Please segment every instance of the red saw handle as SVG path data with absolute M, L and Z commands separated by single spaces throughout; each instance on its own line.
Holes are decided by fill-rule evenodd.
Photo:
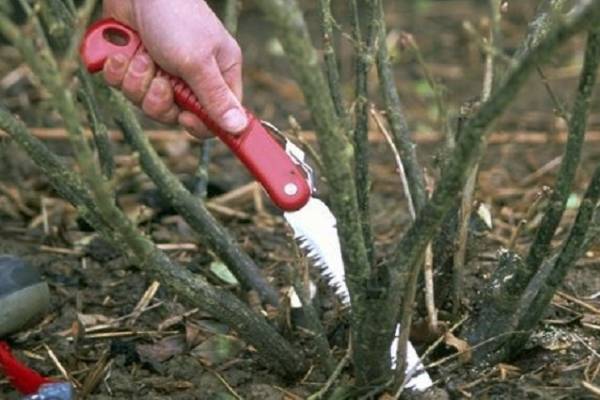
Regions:
M 174 90 L 175 101 L 180 107 L 197 115 L 211 131 L 227 145 L 265 189 L 275 204 L 284 211 L 295 211 L 307 203 L 311 194 L 311 190 L 303 173 L 281 146 L 254 115 L 246 110 L 249 122 L 247 128 L 236 136 L 223 130 L 209 118 L 191 90 L 180 78 L 174 77 L 159 69 L 157 74 L 168 78 Z M 80 50 L 81 57 L 88 71 L 97 72 L 101 70 L 109 56 L 120 53 L 131 57 L 144 48 L 137 33 L 130 28 L 112 19 L 106 19 L 93 24 L 88 30 L 83 40 Z

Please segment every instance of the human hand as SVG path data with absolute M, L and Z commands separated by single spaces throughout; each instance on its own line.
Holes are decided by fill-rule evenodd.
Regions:
M 191 112 L 180 110 L 174 102 L 173 90 L 166 78 L 155 76 L 156 69 L 155 62 L 168 73 L 181 78 L 189 85 L 210 118 L 224 130 L 235 134 L 241 132 L 247 125 L 247 117 L 241 105 L 242 93 L 242 60 L 241 51 L 235 39 L 229 34 L 216 16 L 203 0 L 104 0 L 104 16 L 114 18 L 130 26 L 139 33 L 147 52 L 140 52 L 131 58 L 119 54 L 108 58 L 103 70 L 105 80 L 110 85 L 119 88 L 131 101 L 140 106 L 149 117 L 164 123 L 179 123 L 196 137 L 204 138 L 210 135 L 201 120 Z

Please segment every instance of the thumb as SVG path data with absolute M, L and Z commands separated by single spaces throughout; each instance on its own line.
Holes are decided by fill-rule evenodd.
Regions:
M 222 129 L 233 134 L 239 133 L 246 128 L 248 121 L 245 111 L 232 90 L 227 84 L 215 59 L 213 58 L 192 71 L 182 74 L 182 78 L 186 81 L 198 99 L 209 118 L 217 124 Z

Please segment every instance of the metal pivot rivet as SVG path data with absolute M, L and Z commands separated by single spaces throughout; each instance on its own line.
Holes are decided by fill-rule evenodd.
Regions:
M 297 194 L 298 190 L 298 188 L 296 184 L 292 183 L 289 183 L 284 186 L 284 191 L 286 195 L 291 196 Z

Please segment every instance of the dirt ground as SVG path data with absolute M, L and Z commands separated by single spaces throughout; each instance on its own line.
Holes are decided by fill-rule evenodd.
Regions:
M 312 371 L 299 382 L 286 382 L 259 363 L 255 353 L 228 328 L 168 293 L 92 233 L 70 205 L 60 199 L 41 173 L 9 139 L 0 137 L 0 252 L 21 255 L 39 268 L 52 290 L 50 313 L 37 325 L 10 338 L 18 357 L 41 373 L 61 379 L 63 371 L 91 399 L 303 399 L 320 388 L 328 377 Z M 600 384 L 600 245 L 588 252 L 570 272 L 524 352 L 506 363 L 483 370 L 444 361 L 430 369 L 433 379 L 454 398 L 493 399 L 594 399 L 593 393 L 581 383 L 585 380 Z M 498 250 L 507 246 L 516 227 L 543 186 L 553 184 L 558 158 L 564 146 L 564 124 L 553 112 L 553 106 L 539 77 L 532 78 L 515 103 L 495 125 L 480 175 L 477 199 L 490 211 L 494 227 L 474 235 L 468 261 L 465 314 L 495 267 Z M 481 90 L 482 60 L 478 48 L 461 27 L 466 20 L 478 28 L 485 27 L 486 2 L 448 0 L 436 1 L 386 2 L 391 41 L 400 29 L 413 33 L 434 76 L 445 86 L 450 111 L 454 113 L 463 102 L 476 98 Z M 283 292 L 289 285 L 286 268 L 300 264 L 285 222 L 264 196 L 258 202 L 248 176 L 218 143 L 212 150 L 208 203 L 244 185 L 249 188 L 214 213 Z M 193 271 L 253 302 L 221 273 L 220 264 L 179 216 L 158 196 L 148 178 L 140 173 L 136 159 L 122 142 L 114 142 L 117 155 L 118 201 L 132 219 L 174 258 Z M 301 95 L 291 78 L 274 36 L 252 3 L 245 6 L 238 36 L 245 55 L 245 103 L 263 117 L 287 129 L 290 114 L 307 130 L 313 128 Z M 372 137 L 372 211 L 379 258 L 385 258 L 410 221 L 391 150 L 374 129 Z M 418 62 L 397 47 L 397 81 L 415 136 L 420 156 L 434 180 L 437 175 L 436 161 L 441 145 L 433 98 Z M 0 101 L 9 106 L 42 136 L 60 127 L 60 119 L 48 110 L 52 100 L 39 93 L 13 50 L 0 45 Z M 577 179 L 556 244 L 566 235 L 584 188 L 600 158 L 600 97 L 597 90 L 591 110 L 589 133 Z M 174 129 L 146 121 L 149 130 L 169 129 L 169 138 L 153 141 L 172 169 L 193 185 L 199 150 L 198 143 L 186 139 Z M 570 105 L 582 56 L 580 36 L 563 47 L 543 70 L 557 93 Z M 320 283 L 320 310 L 337 358 L 342 358 L 347 344 L 345 319 L 330 291 Z M 502 23 L 507 51 L 516 48 L 535 9 L 531 4 L 511 3 Z M 540 215 L 525 226 L 515 245 L 516 251 L 525 255 Z M 304 338 L 301 330 L 292 329 L 284 314 L 273 320 L 290 339 L 301 346 Z M 351 44 L 339 38 L 342 75 L 352 74 Z M 68 143 L 59 139 L 46 139 L 46 143 L 70 163 Z M 455 351 L 450 346 L 441 345 L 424 363 L 436 363 Z M 5 379 L 0 378 L 0 399 L 18 399 Z M 413 341 L 422 352 L 433 342 L 414 334 Z M 317 9 L 306 4 L 308 20 L 316 27 Z M 348 32 L 349 21 L 340 7 L 338 23 Z M 340 384 L 351 382 L 350 368 L 340 379 Z M 348 79 L 344 90 L 351 94 L 353 82 Z M 291 314 L 292 325 L 300 320 Z

